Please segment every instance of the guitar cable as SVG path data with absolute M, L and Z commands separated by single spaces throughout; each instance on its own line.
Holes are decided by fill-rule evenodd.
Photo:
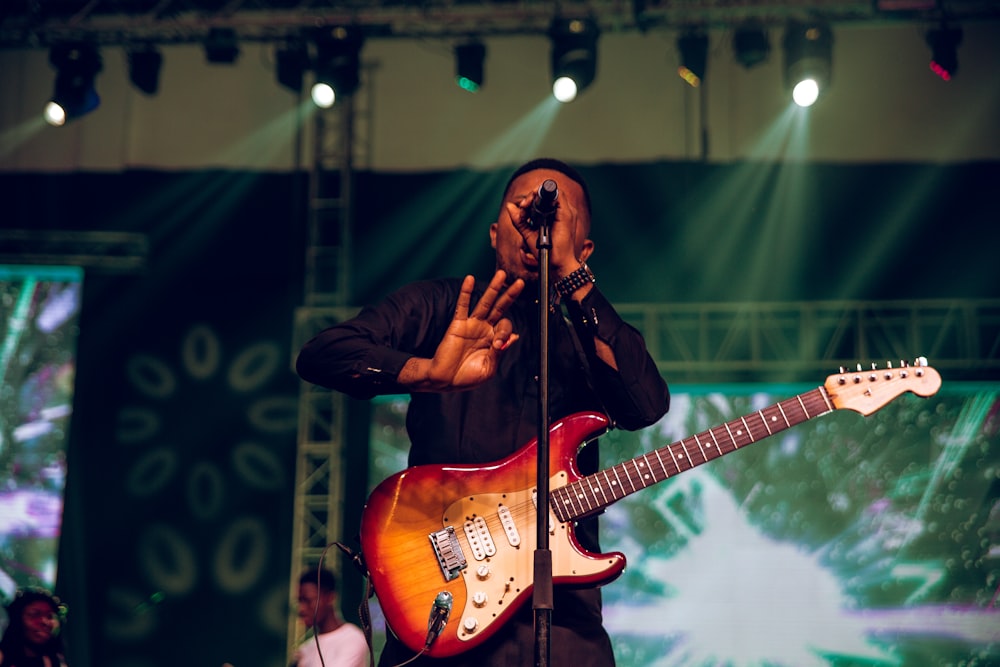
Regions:
M 375 667 L 375 655 L 372 634 L 372 627 L 371 616 L 368 601 L 374 592 L 371 582 L 367 575 L 367 570 L 361 553 L 352 551 L 348 546 L 340 542 L 335 542 L 326 546 L 320 556 L 317 568 L 321 568 L 327 551 L 332 546 L 337 546 L 360 571 L 367 584 L 367 592 L 358 608 L 359 618 L 368 647 L 369 661 L 369 667 Z M 325 667 L 325 661 L 319 648 L 318 635 L 313 634 L 317 641 L 316 646 L 319 653 L 321 665 Z
M 358 608 L 359 620 L 369 648 L 369 667 L 375 667 L 375 658 L 373 638 L 373 626 L 369 604 L 369 600 L 375 594 L 362 553 L 353 551 L 350 547 L 340 542 L 334 542 L 326 547 L 320 557 L 320 566 L 326 552 L 330 546 L 336 546 L 359 570 L 367 583 L 367 590 Z M 424 647 L 410 658 L 394 667 L 404 667 L 426 654 L 447 623 L 452 609 L 452 595 L 444 590 L 435 598 L 428 622 L 428 631 Z

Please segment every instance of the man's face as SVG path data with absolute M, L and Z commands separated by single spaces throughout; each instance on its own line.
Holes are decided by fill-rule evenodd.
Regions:
M 25 639 L 28 643 L 40 647 L 47 643 L 52 637 L 54 630 L 58 625 L 58 618 L 56 612 L 49 603 L 43 600 L 37 600 L 26 605 L 22 613 L 25 632 Z
M 311 628 L 315 624 L 321 626 L 332 608 L 332 594 L 320 592 L 315 584 L 306 583 L 300 584 L 297 598 L 298 604 L 297 613 L 306 628 Z
M 513 181 L 507 191 L 496 222 L 490 228 L 491 244 L 496 252 L 496 268 L 506 271 L 508 284 L 519 278 L 529 282 L 537 282 L 539 278 L 539 265 L 536 233 L 527 234 L 527 240 L 516 228 L 510 214 L 510 203 L 521 203 L 531 198 L 545 180 L 552 179 L 558 184 L 558 200 L 559 211 L 553 224 L 575 224 L 576 254 L 580 259 L 589 230 L 589 213 L 582 187 L 563 173 L 554 170 L 540 169 L 521 174 Z

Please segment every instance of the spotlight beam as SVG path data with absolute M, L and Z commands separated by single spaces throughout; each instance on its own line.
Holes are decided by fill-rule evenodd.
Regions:
M 56 69 L 56 75 L 53 96 L 44 111 L 44 117 L 50 125 L 60 126 L 71 120 L 82 116 L 97 108 L 101 104 L 94 85 L 95 76 L 103 69 L 103 63 L 97 48 L 92 44 L 81 42 L 69 42 L 53 46 L 49 55 L 50 64 Z
M 363 45 L 363 32 L 356 26 L 337 26 L 320 30 L 315 36 L 316 53 L 315 64 L 315 81 L 311 91 L 312 100 L 321 108 L 328 108 L 334 104 L 337 98 L 352 95 L 360 85 L 360 51 Z
M 597 42 L 600 32 L 597 23 L 591 19 L 577 19 L 555 18 L 550 27 L 549 34 L 551 41 L 551 71 L 553 86 L 553 96 L 562 103 L 572 101 L 592 83 L 596 75 L 597 57 Z
M 785 58 L 785 81 L 796 103 L 802 106 L 809 106 L 823 94 L 831 79 L 833 35 L 829 25 L 820 21 L 804 21 L 790 20 L 787 24 L 783 43 Z
M 476 40 L 460 44 L 455 47 L 456 71 L 456 83 L 462 89 L 471 92 L 477 92 L 484 82 L 484 61 L 486 54 L 486 47 L 482 42 Z
M 948 81 L 956 74 L 958 67 L 957 47 L 961 43 L 963 34 L 961 28 L 943 27 L 929 31 L 924 38 L 932 51 L 932 57 L 929 65 L 931 70 L 943 80 Z

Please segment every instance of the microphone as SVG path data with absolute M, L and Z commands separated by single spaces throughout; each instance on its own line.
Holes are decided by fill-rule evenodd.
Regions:
M 556 182 L 551 179 L 547 179 L 542 183 L 537 192 L 537 195 L 532 205 L 528 223 L 529 228 L 533 229 L 537 229 L 543 225 L 550 225 L 554 217 L 557 205 L 558 193 L 558 188 Z
M 447 591 L 441 591 L 436 597 L 431 608 L 428 621 L 428 630 L 426 638 L 424 650 L 428 649 L 438 637 L 443 630 L 449 619 L 452 608 L 453 601 L 453 597 L 451 593 Z

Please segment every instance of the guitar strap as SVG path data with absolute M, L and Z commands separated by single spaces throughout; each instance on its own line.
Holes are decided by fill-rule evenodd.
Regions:
M 339 541 L 332 544 L 339 548 L 359 570 L 366 583 L 366 592 L 358 608 L 359 618 L 369 651 L 369 667 L 375 667 L 375 660 L 372 624 L 369 601 L 374 594 L 374 588 L 361 552 L 354 552 L 346 545 Z
M 365 571 L 365 579 L 367 583 L 366 592 L 361 603 L 359 605 L 358 611 L 362 629 L 364 633 L 369 650 L 369 667 L 375 667 L 375 656 L 374 652 L 372 623 L 369 602 L 370 598 L 374 595 L 374 588 Z
M 589 359 L 578 334 L 574 320 L 579 321 L 582 328 L 590 335 L 596 335 L 591 332 L 588 323 L 582 309 L 577 304 L 570 302 L 566 306 L 566 311 L 560 310 L 561 316 L 565 324 L 579 361 L 584 372 L 584 378 L 589 388 L 600 404 L 601 411 L 608 420 L 609 428 L 615 428 L 614 421 L 606 405 L 597 391 L 594 382 Z

